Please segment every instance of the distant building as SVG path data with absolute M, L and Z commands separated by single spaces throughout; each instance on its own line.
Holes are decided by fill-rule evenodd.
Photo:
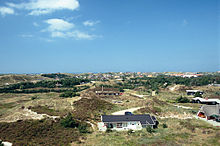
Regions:
M 177 73 L 179 74 L 172 74 L 169 76 L 173 76 L 187 78 L 196 77 L 203 76 L 203 74 L 183 74 Z
M 211 84 L 211 86 L 218 87 L 220 87 L 220 84 Z
M 218 104 L 216 105 L 203 105 L 200 109 L 197 115 L 198 116 L 202 118 L 206 118 L 208 120 L 213 120 L 219 122 L 220 122 L 220 105 Z
M 198 90 L 186 90 L 187 95 L 196 95 L 194 94 L 199 93 L 201 95 L 205 92 Z
M 106 88 L 102 87 L 102 88 L 95 91 L 96 95 L 105 96 L 113 95 L 114 96 L 122 95 L 122 93 L 121 92 L 116 90 L 117 89 L 111 88 Z
M 205 99 L 200 97 L 196 97 L 192 99 L 193 104 L 194 103 L 198 103 L 212 105 L 220 104 L 220 100 L 218 99 L 206 99 L 208 98 Z

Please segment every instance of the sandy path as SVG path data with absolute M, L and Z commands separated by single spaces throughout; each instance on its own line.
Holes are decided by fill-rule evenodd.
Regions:
M 59 116 L 52 116 L 45 114 L 39 114 L 36 112 L 30 110 L 30 109 L 25 108 L 23 109 L 17 109 L 19 110 L 10 115 L 4 118 L 0 118 L 0 122 L 15 122 L 19 120 L 26 120 L 30 119 L 39 120 L 46 118 L 49 118 L 54 120 L 60 118 Z
M 143 107 L 134 107 L 136 108 L 132 108 L 124 110 L 118 111 L 111 114 L 114 115 L 124 115 L 126 111 L 127 112 L 133 112 Z
M 191 109 L 193 108 L 184 106 L 177 105 L 172 105 L 178 107 L 178 108 Z

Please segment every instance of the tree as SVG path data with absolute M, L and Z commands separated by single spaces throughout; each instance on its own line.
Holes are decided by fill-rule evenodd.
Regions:
M 195 97 L 202 97 L 202 94 L 200 92 L 196 92 L 194 96 Z

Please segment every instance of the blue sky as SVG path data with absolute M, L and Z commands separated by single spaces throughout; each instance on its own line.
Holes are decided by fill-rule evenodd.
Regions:
M 135 71 L 146 72 L 183 71 L 216 71 L 220 70 L 220 43 L 219 38 L 220 24 L 219 26 L 220 14 L 219 10 L 220 6 L 217 0 L 132 0 L 0 0 L 0 73 L 24 73 L 57 72 L 107 72 L 111 71 L 118 72 Z

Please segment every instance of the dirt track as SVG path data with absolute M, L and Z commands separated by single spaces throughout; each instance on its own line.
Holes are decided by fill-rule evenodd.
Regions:
M 24 109 L 20 109 L 16 112 L 15 112 L 12 114 L 6 117 L 1 119 L 0 117 L 0 122 L 15 122 L 19 120 L 23 120 L 32 119 L 40 120 L 46 118 L 50 118 L 54 120 L 61 117 L 57 116 L 50 116 L 46 114 L 39 114 L 30 110 L 31 109 L 26 109 L 26 108 Z
M 125 109 L 127 110 L 118 111 L 111 114 L 114 115 L 124 115 L 126 111 L 127 112 L 133 112 L 143 107 L 134 107 L 136 108 Z

